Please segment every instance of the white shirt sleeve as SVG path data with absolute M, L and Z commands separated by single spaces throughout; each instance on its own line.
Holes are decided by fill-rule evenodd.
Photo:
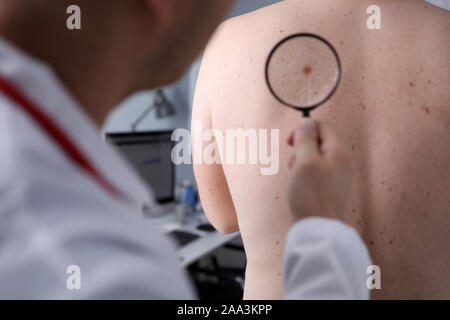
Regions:
M 285 293 L 284 298 L 288 300 L 307 299 L 354 299 L 361 300 L 371 298 L 367 284 L 367 280 L 370 275 L 366 273 L 367 269 L 372 263 L 366 246 L 356 231 L 351 227 L 336 220 L 320 218 L 308 218 L 297 223 L 288 234 L 285 257 L 284 276 Z

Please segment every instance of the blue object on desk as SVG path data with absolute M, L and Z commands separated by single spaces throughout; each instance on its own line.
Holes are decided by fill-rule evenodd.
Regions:
M 191 185 L 189 181 L 184 181 L 181 189 L 179 202 L 183 204 L 187 204 L 191 210 L 191 212 L 195 212 L 196 202 L 197 204 L 197 198 L 195 188 Z

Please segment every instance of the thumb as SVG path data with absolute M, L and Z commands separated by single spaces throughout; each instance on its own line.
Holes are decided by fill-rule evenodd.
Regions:
M 319 134 L 318 127 L 315 121 L 311 119 L 305 119 L 302 123 L 300 128 L 295 132 L 294 142 L 294 146 L 296 151 L 297 157 L 314 157 L 320 155 L 319 148 Z

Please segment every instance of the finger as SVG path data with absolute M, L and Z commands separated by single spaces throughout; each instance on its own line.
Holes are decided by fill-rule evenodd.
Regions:
M 314 157 L 320 155 L 319 144 L 319 131 L 316 122 L 310 119 L 303 120 L 303 122 L 299 130 L 295 130 L 294 145 L 296 152 L 297 158 L 301 159 L 307 157 L 305 158 Z
M 344 152 L 345 147 L 340 141 L 336 133 L 332 127 L 326 123 L 323 122 L 319 124 L 320 153 L 326 158 L 337 157 Z
M 296 161 L 296 157 L 295 154 L 291 156 L 289 160 L 288 165 L 289 170 L 292 170 Z

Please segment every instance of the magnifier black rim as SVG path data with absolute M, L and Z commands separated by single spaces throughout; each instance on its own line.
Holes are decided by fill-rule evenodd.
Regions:
M 283 39 L 271 50 L 270 54 L 267 59 L 265 71 L 265 75 L 267 84 L 273 96 L 281 103 L 292 108 L 302 111 L 307 112 L 311 111 L 329 100 L 333 95 L 337 89 L 340 83 L 341 79 L 341 62 L 338 54 L 336 50 L 329 41 L 322 37 L 318 35 L 310 33 L 298 33 L 289 36 Z M 314 38 L 324 43 L 330 48 L 334 55 L 336 59 L 338 66 L 338 78 L 334 87 L 326 97 L 317 103 L 311 106 L 306 107 L 304 106 L 297 106 L 285 101 L 277 95 L 270 82 L 269 77 L 269 69 L 270 63 L 274 55 L 278 48 L 288 41 L 292 39 L 298 37 L 309 37 Z

